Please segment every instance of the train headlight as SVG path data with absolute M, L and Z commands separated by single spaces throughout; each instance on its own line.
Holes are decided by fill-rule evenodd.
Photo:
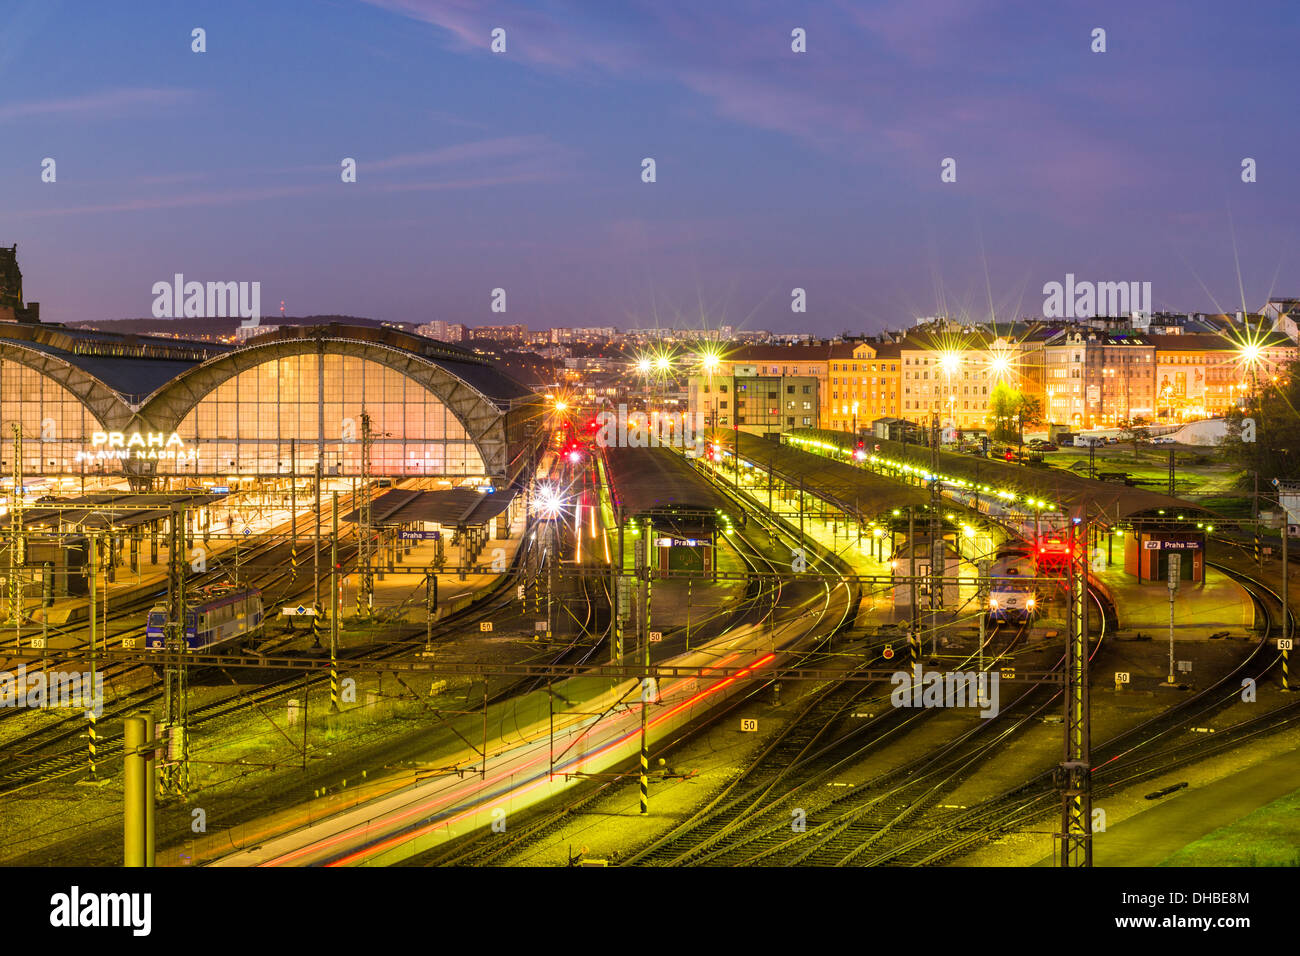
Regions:
M 997 610 L 999 606 L 999 601 L 995 598 L 991 598 L 989 606 L 991 610 Z
M 1027 599 L 1026 605 L 1027 609 L 1032 611 L 1036 607 L 1036 603 L 1035 598 L 1031 597 Z

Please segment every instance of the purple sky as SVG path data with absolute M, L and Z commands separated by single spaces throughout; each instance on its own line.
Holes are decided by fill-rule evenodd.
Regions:
M 1300 10 L 1293 2 L 1046 3 L 949 0 L 856 3 L 515 2 L 140 3 L 95 6 L 15 0 L 0 40 L 0 244 L 18 243 L 27 292 L 50 322 L 150 315 L 152 285 L 181 271 L 188 279 L 261 281 L 264 313 L 346 313 L 400 321 L 640 326 L 673 325 L 867 333 L 941 311 L 1002 320 L 1040 313 L 1048 280 L 1151 281 L 1155 308 L 1205 311 L 1260 307 L 1270 295 L 1300 295 L 1296 223 L 1300 186 L 1295 59 Z M 358 160 L 358 183 L 339 181 L 343 156 Z M 793 287 L 807 289 L 808 314 L 790 313 Z M 489 312 L 492 288 L 507 289 L 508 312 Z M 488 52 L 492 28 L 506 29 L 507 53 Z M 207 30 L 207 53 L 190 52 L 192 28 Z M 957 160 L 957 183 L 939 182 L 944 157 Z M 658 182 L 641 183 L 641 159 L 656 159 Z M 790 51 L 792 28 L 806 29 L 808 53 Z M 1258 182 L 1241 182 L 1242 158 L 1257 160 Z M 44 157 L 57 160 L 57 183 L 40 182 Z M 1089 51 L 1095 27 L 1106 29 L 1106 53 Z

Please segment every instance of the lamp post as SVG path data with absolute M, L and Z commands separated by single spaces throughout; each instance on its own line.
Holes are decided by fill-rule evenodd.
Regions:
M 647 356 L 639 356 L 634 367 L 637 373 L 642 376 L 644 392 L 644 402 L 648 414 L 650 403 L 651 376 L 653 371 L 653 361 Z

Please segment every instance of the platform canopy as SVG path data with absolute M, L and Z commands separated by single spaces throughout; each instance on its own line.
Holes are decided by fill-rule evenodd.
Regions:
M 371 503 L 372 524 L 377 527 L 393 526 L 418 522 L 432 522 L 448 527 L 472 527 L 486 524 L 504 512 L 517 493 L 516 489 L 506 488 L 487 493 L 471 488 L 457 488 L 444 490 L 427 491 L 404 489 L 395 489 L 378 496 Z M 354 510 L 343 516 L 343 520 L 354 523 L 358 521 L 358 512 Z
M 648 519 L 662 527 L 714 529 L 722 518 L 743 523 L 745 510 L 722 494 L 697 472 L 685 456 L 668 448 L 607 448 L 605 458 L 612 486 L 613 500 L 624 521 Z
M 770 471 L 778 479 L 792 486 L 801 486 L 809 493 L 830 503 L 843 512 L 873 518 L 896 509 L 929 504 L 930 496 L 922 490 L 876 474 L 860 465 L 812 453 L 796 446 L 741 432 L 739 436 L 739 452 L 741 460 Z
M 1167 524 L 1216 517 L 1214 512 L 1190 501 L 1113 481 L 1100 481 L 1052 467 L 1018 464 L 966 454 L 938 451 L 935 465 L 929 447 L 878 439 L 867 439 L 865 449 L 869 465 L 886 473 L 915 476 L 929 475 L 932 466 L 941 481 L 971 484 L 1010 494 L 1016 499 L 1043 503 L 1046 508 L 1074 516 L 1087 512 L 1089 518 L 1113 526 L 1138 522 Z M 816 446 L 826 454 L 843 458 L 851 455 L 858 440 L 852 434 L 822 430 L 794 430 L 784 437 L 802 447 Z

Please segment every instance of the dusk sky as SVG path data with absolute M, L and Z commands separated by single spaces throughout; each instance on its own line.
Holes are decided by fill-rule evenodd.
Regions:
M 410 323 L 440 319 L 476 324 L 745 327 L 822 333 L 873 332 L 941 312 L 1002 320 L 1041 313 L 1046 281 L 1151 281 L 1154 308 L 1211 311 L 1261 307 L 1270 295 L 1300 296 L 1300 85 L 1295 68 L 1300 4 L 1281 2 L 1069 3 L 893 0 L 881 3 L 555 2 L 484 3 L 413 0 L 98 4 L 8 0 L 0 41 L 0 244 L 18 244 L 26 294 L 56 323 L 150 316 L 155 281 L 261 281 L 263 314 L 342 313 Z M 807 289 L 808 314 L 790 313 L 791 288 Z M 493 287 L 506 288 L 508 312 L 488 311 Z M 342 158 L 357 159 L 357 183 L 340 182 Z M 506 29 L 506 53 L 489 52 L 492 28 Z M 642 158 L 656 159 L 657 183 L 641 182 Z M 1242 183 L 1242 158 L 1256 159 L 1258 182 Z M 939 181 L 943 158 L 956 159 L 957 182 Z M 807 53 L 791 52 L 793 28 L 807 30 Z M 207 52 L 190 52 L 193 28 L 205 29 Z M 57 182 L 41 182 L 43 158 L 57 161 Z M 1106 53 L 1091 53 L 1091 32 L 1106 30 Z

